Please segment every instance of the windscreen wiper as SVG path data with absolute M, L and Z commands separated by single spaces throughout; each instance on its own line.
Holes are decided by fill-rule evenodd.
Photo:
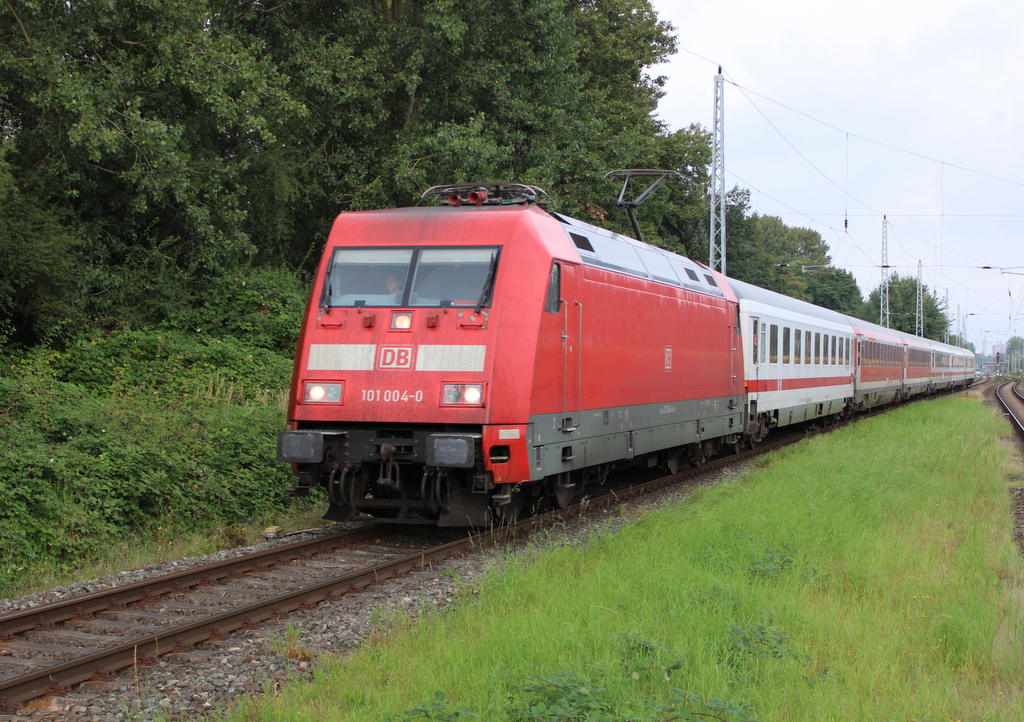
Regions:
M 493 289 L 493 285 L 497 262 L 498 253 L 493 253 L 491 260 L 488 274 L 483 287 L 482 292 L 474 309 L 474 314 L 479 314 L 482 307 L 490 298 Z

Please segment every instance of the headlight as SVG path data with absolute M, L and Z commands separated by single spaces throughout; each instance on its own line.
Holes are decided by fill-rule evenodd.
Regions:
M 303 401 L 307 403 L 341 403 L 343 394 L 343 383 L 336 383 L 306 382 L 304 388 L 304 392 Z
M 452 405 L 481 406 L 483 403 L 483 384 L 443 384 L 442 388 L 441 405 Z
M 394 330 L 410 330 L 412 326 L 412 318 L 413 314 L 410 312 L 393 312 L 391 316 L 391 321 L 390 328 Z

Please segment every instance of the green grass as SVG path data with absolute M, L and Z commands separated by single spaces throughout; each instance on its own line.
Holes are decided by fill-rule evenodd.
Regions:
M 487 720 L 634 720 L 705 719 L 821 720 L 1024 720 L 1024 621 L 1021 614 L 1021 558 L 1011 539 L 1009 477 L 1016 473 L 998 436 L 1009 432 L 1005 423 L 976 401 L 963 397 L 920 403 L 792 447 L 737 478 L 701 491 L 683 504 L 651 511 L 616 535 L 597 533 L 586 545 L 534 549 L 513 559 L 452 613 L 398 621 L 355 655 L 320 660 L 316 682 L 289 686 L 276 695 L 250 701 L 230 715 L 236 721 L 332 720 L 461 719 L 460 706 Z

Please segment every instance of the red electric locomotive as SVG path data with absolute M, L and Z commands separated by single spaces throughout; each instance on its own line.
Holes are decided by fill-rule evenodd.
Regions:
M 432 188 L 448 205 L 345 213 L 334 222 L 312 290 L 298 344 L 289 411 L 289 430 L 278 435 L 278 459 L 294 464 L 298 481 L 293 494 L 322 484 L 331 498 L 327 518 L 341 520 L 364 514 L 399 522 L 474 526 L 516 517 L 525 503 L 543 501 L 563 507 L 589 483 L 602 481 L 611 465 L 643 461 L 675 468 L 687 459 L 698 460 L 741 438 L 744 400 L 743 364 L 737 302 L 725 278 L 688 259 L 541 208 L 537 188 L 513 184 Z

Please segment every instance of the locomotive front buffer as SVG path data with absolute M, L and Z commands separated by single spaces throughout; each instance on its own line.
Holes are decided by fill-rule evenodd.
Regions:
M 331 505 L 324 519 L 345 522 L 365 513 L 394 522 L 423 523 L 425 519 L 436 519 L 439 526 L 481 526 L 492 522 L 489 495 L 494 488 L 492 472 L 484 469 L 480 432 L 445 432 L 403 429 L 296 430 L 278 433 L 277 460 L 295 464 L 298 483 L 287 490 L 291 496 L 306 496 L 313 487 L 324 485 Z

